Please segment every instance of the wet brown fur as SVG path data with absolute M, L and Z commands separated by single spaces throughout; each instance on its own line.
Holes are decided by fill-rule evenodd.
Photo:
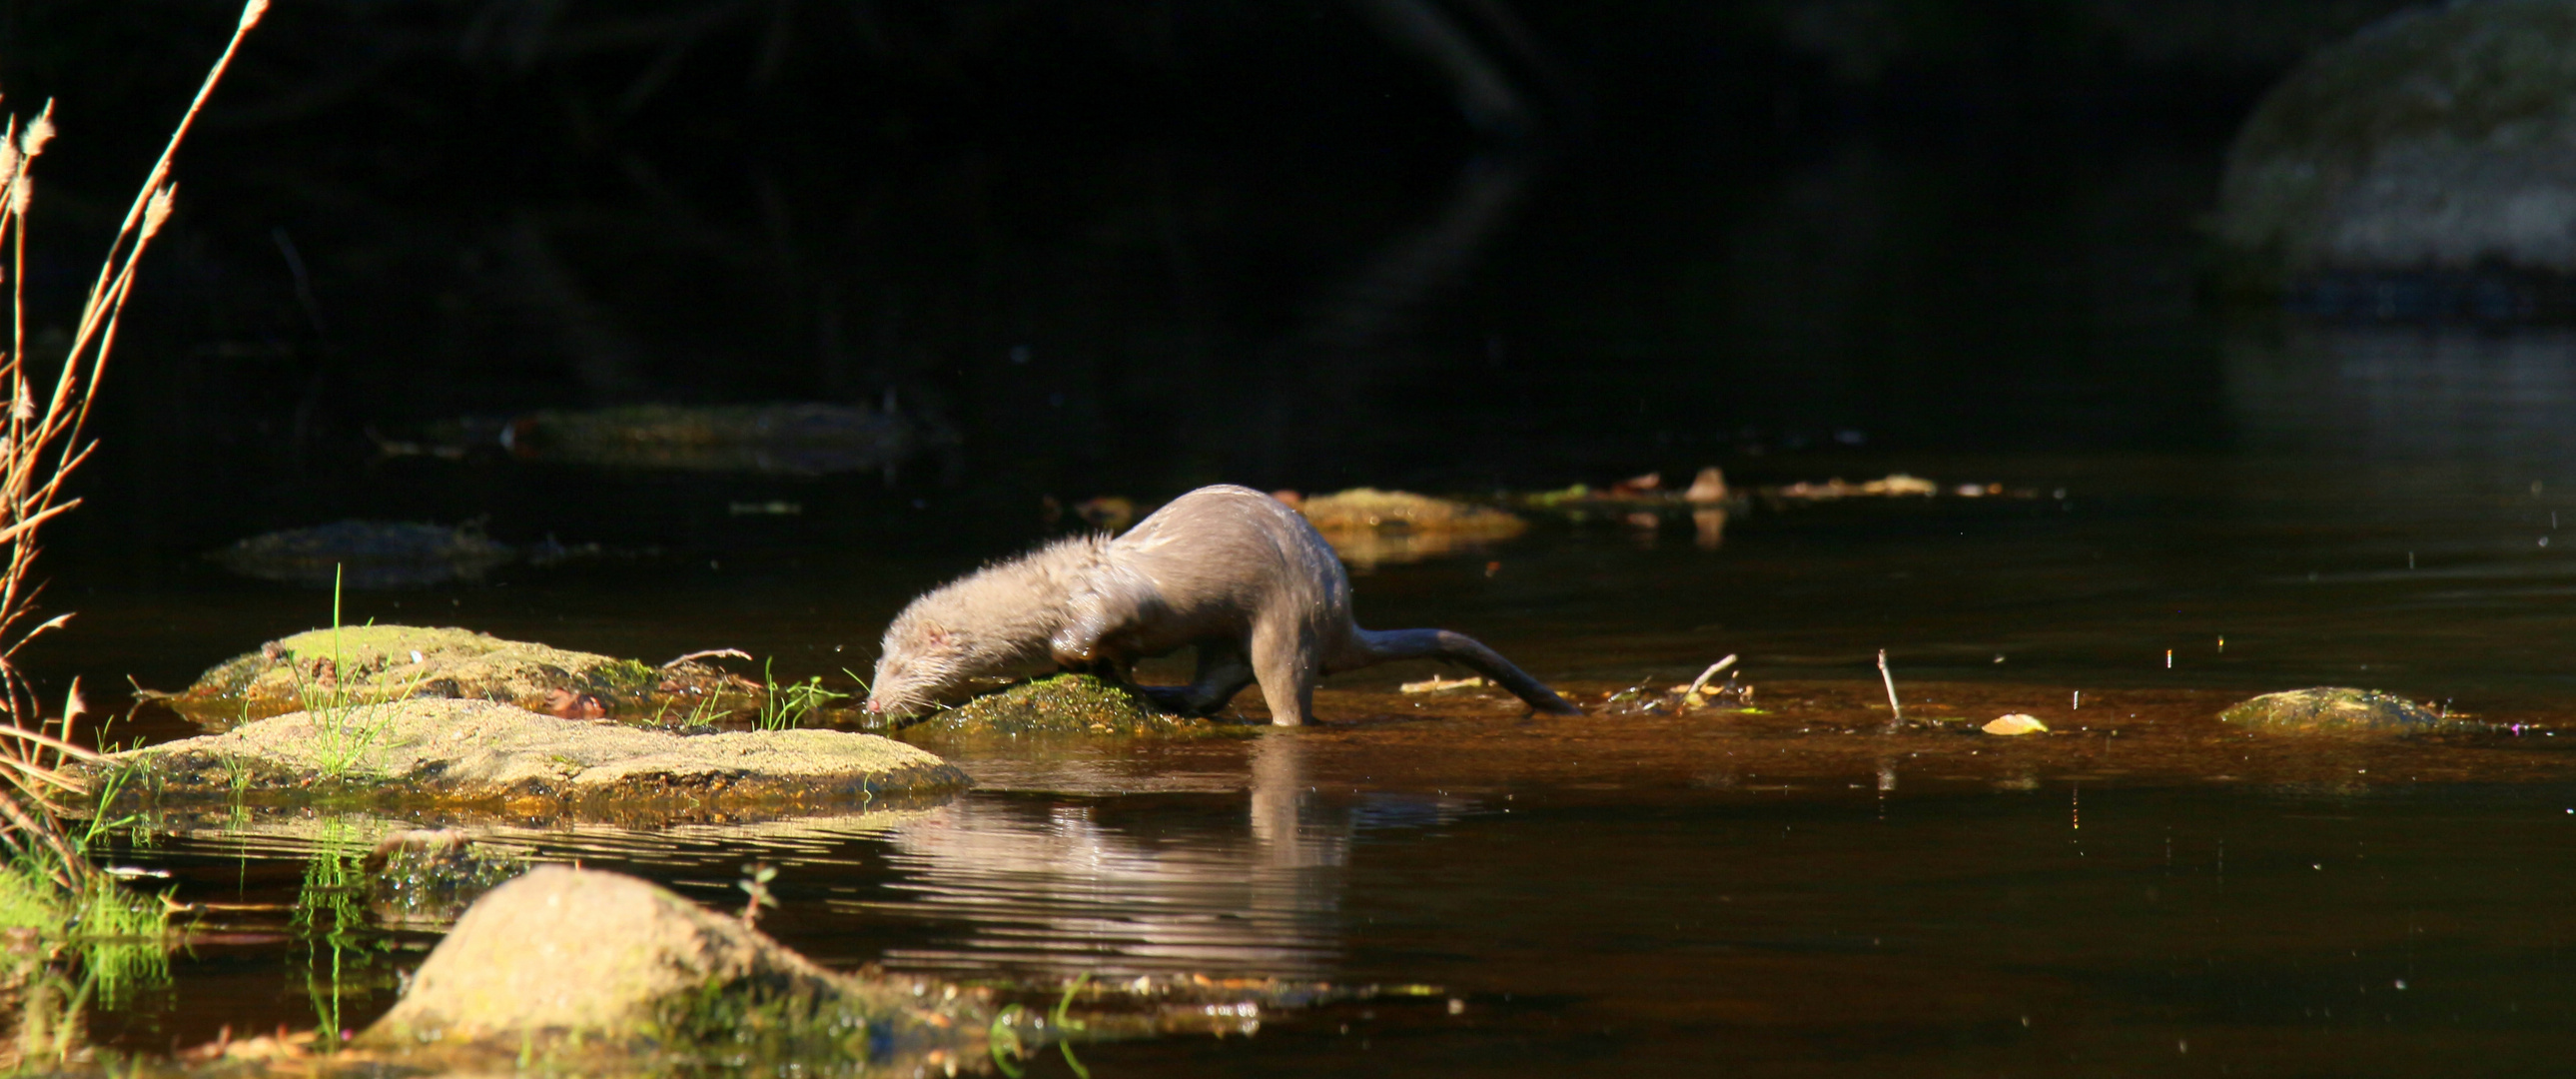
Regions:
M 1325 540 L 1294 510 L 1250 488 L 1219 484 L 1185 494 L 1115 539 L 1091 536 L 1059 541 L 1015 560 L 992 566 L 921 596 L 896 617 L 884 637 L 868 710 L 900 714 L 919 712 L 961 692 L 970 680 L 1048 661 L 1065 669 L 1094 671 L 1125 679 L 1136 661 L 1196 645 L 1199 669 L 1192 685 L 1150 690 L 1166 706 L 1204 714 L 1222 706 L 1257 680 L 1277 725 L 1301 725 L 1311 713 L 1313 691 L 1320 677 L 1398 659 L 1439 657 L 1471 667 L 1541 711 L 1574 714 L 1579 710 L 1494 651 L 1466 635 L 1435 629 L 1369 631 L 1353 623 L 1348 576 Z

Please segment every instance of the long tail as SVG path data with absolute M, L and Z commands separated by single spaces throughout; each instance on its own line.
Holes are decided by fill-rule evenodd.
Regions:
M 1376 631 L 1358 629 L 1354 638 L 1362 661 L 1343 665 L 1347 669 L 1400 659 L 1433 658 L 1449 660 L 1472 668 L 1540 711 L 1578 716 L 1582 711 L 1483 643 L 1463 634 L 1439 629 Z

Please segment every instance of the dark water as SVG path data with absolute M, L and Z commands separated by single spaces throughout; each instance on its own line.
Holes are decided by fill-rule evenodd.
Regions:
M 823 334 L 803 299 L 761 317 L 815 336 L 815 377 L 788 379 L 782 330 L 729 360 L 745 304 L 678 305 L 603 269 L 624 247 L 575 254 L 606 300 L 680 324 L 641 372 L 664 397 L 872 396 L 862 370 L 904 370 L 946 395 L 968 449 L 960 473 L 828 479 L 640 476 L 373 456 L 365 428 L 558 403 L 564 350 L 487 292 L 526 291 L 494 271 L 456 302 L 481 332 L 439 339 L 396 315 L 447 293 L 350 282 L 368 258 L 315 254 L 340 342 L 280 344 L 308 320 L 292 306 L 243 315 L 238 252 L 171 276 L 208 331 L 173 315 L 114 403 L 90 504 L 60 535 L 51 608 L 82 615 L 24 658 L 42 687 L 179 686 L 216 661 L 329 619 L 326 594 L 228 578 L 197 553 L 247 532 L 360 516 L 450 522 L 483 515 L 502 539 L 605 542 L 612 557 L 431 590 L 352 595 L 346 620 L 446 624 L 650 660 L 721 646 L 773 658 L 786 679 L 865 668 L 884 620 L 919 590 L 1039 536 L 1038 496 L 1162 495 L 1217 478 L 1318 489 L 1363 482 L 1469 492 L 1723 465 L 1740 486 L 1908 472 L 2005 496 L 1750 507 L 1708 542 L 1688 528 L 1553 522 L 1491 549 L 1359 574 L 1363 623 L 1456 627 L 1582 693 L 1679 682 L 1730 652 L 1763 695 L 1763 717 L 1536 719 L 1476 701 L 1425 706 L 1387 691 L 1421 667 L 1347 675 L 1318 702 L 1323 725 L 1240 743 L 963 758 L 980 788 L 922 812 L 639 831 L 528 824 L 484 836 L 536 858 L 632 871 L 725 906 L 747 860 L 781 867 L 768 929 L 824 963 L 1053 984 L 1078 974 L 1194 973 L 1439 987 L 1435 994 L 1267 1014 L 1255 1036 L 1086 1047 L 1093 1074 L 2186 1074 L 2562 1074 L 2576 990 L 2563 968 L 2576 823 L 2576 673 L 2576 336 L 2545 329 L 2321 324 L 2214 312 L 2197 293 L 2198 235 L 2230 119 L 2200 116 L 2176 130 L 1911 132 L 1589 148 L 1558 162 L 1490 162 L 1142 149 L 1019 168 L 990 198 L 1017 206 L 1044 179 L 1095 193 L 1032 228 L 833 240 L 814 261 L 855 278 L 810 305 L 863 312 Z M 92 1023 L 107 1044 L 148 1053 L 278 1026 L 359 1027 L 389 1004 L 436 934 L 384 926 L 324 884 L 383 822 L 251 818 L 226 829 L 135 837 L 113 854 L 183 901 L 220 904 L 162 985 L 137 984 Z M 2533 728 L 2522 735 L 2385 745 L 2229 741 L 2209 717 L 2244 694 L 2320 683 L 2376 687 Z M 1889 733 L 1872 660 L 1887 649 L 1913 715 L 2035 714 L 2063 733 L 2043 740 Z M 1449 225 L 1452 265 L 1392 299 L 1369 292 L 1369 271 Z M 934 169 L 881 200 L 900 217 L 954 184 Z M 618 267 L 704 291 L 704 264 Z M 795 500 L 796 517 L 734 516 L 732 504 Z M 265 259 L 270 222 L 234 228 Z

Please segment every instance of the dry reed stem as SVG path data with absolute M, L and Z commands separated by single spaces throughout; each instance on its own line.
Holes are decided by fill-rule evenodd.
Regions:
M 59 883 L 71 887 L 96 873 L 64 832 L 47 792 L 87 793 L 85 786 L 63 770 L 68 761 L 102 759 L 70 741 L 82 710 L 76 682 L 67 701 L 59 738 L 46 735 L 32 688 L 10 659 L 29 641 L 65 623 L 69 614 L 55 617 L 9 639 L 13 630 L 33 615 L 42 584 L 32 577 L 41 526 L 81 504 L 79 498 L 63 498 L 64 484 L 96 447 L 83 437 L 143 252 L 169 218 L 176 188 L 168 179 L 173 157 L 248 34 L 265 12 L 268 0 L 247 0 L 233 33 L 153 165 L 113 239 L 81 309 L 72 342 L 41 403 L 27 362 L 26 221 L 33 200 L 32 165 L 54 133 L 50 104 L 22 126 L 13 116 L 0 131 L 0 244 L 9 244 L 11 323 L 7 354 L 0 357 L 0 384 L 8 394 L 6 424 L 0 427 L 0 543 L 8 550 L 0 578 L 0 703 L 8 724 L 0 733 L 0 774 L 16 792 L 0 786 L 0 843 L 30 855 Z

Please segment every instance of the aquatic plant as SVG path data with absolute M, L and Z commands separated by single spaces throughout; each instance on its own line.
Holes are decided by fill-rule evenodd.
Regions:
M 718 695 L 711 693 L 696 693 L 685 716 L 676 724 L 666 723 L 676 697 L 663 699 L 647 727 L 676 726 L 683 729 L 707 726 L 731 713 Z
M 387 682 L 363 683 L 349 674 L 349 658 L 342 646 L 342 589 L 338 570 L 335 566 L 331 625 L 332 655 L 328 661 L 315 661 L 315 671 L 308 675 L 302 658 L 296 657 L 291 668 L 297 695 L 317 737 L 315 759 L 324 778 L 340 778 L 356 767 L 389 727 L 393 718 L 385 706 L 414 694 L 426 678 L 425 669 L 403 686 Z
M 767 730 L 791 729 L 797 727 L 815 710 L 836 701 L 849 699 L 852 695 L 823 688 L 820 676 L 813 676 L 802 682 L 779 683 L 771 672 L 772 660 L 764 662 L 764 691 L 758 719 L 761 728 Z
M 747 894 L 747 901 L 738 919 L 748 928 L 756 928 L 758 916 L 764 907 L 774 908 L 779 905 L 769 886 L 779 873 L 776 867 L 762 862 L 753 862 L 743 865 L 744 877 L 736 882 L 736 886 Z

